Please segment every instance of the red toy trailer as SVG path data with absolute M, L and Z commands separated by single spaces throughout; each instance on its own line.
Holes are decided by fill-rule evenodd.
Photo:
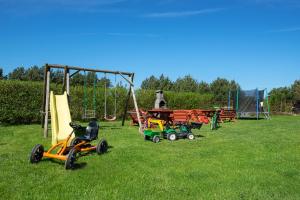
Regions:
M 234 121 L 236 118 L 236 111 L 232 109 L 221 109 L 219 119 L 220 117 L 220 122 L 224 123 L 222 122 L 226 121 Z
M 131 125 L 138 125 L 139 123 L 138 124 L 138 119 L 136 111 L 129 111 L 128 113 L 130 116 L 132 120 L 131 123 Z M 139 109 L 141 122 L 144 123 L 147 115 L 147 112 L 141 109 Z

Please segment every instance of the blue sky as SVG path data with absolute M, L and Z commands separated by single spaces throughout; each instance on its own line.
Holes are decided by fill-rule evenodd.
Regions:
M 208 1 L 190 0 L 42 0 L 0 0 L 0 66 L 4 68 L 6 74 L 18 66 L 42 65 L 46 63 L 66 64 L 87 67 L 97 66 L 105 69 L 109 69 L 135 72 L 137 84 L 150 75 L 157 75 L 164 74 L 175 80 L 180 76 L 191 74 L 196 79 L 210 82 L 218 77 L 236 80 L 244 89 L 286 86 L 292 84 L 295 79 L 300 79 L 300 0 L 212 0 Z

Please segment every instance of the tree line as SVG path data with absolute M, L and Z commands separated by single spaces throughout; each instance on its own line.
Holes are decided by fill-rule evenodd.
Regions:
M 13 71 L 6 75 L 5 76 L 2 68 L 0 68 L 0 79 L 9 80 L 33 81 L 43 81 L 44 79 L 44 66 L 40 67 L 39 67 L 35 65 L 26 69 L 25 67 L 18 67 L 13 70 Z M 93 85 L 95 81 L 98 86 L 103 86 L 106 84 L 107 88 L 112 86 L 112 84 L 111 80 L 105 77 L 98 78 L 97 74 L 93 72 L 87 72 L 86 74 L 84 73 L 78 73 L 74 75 L 71 79 L 71 84 L 74 85 L 84 85 L 86 81 L 86 86 L 91 86 Z M 51 82 L 58 84 L 62 84 L 63 82 L 64 73 L 63 70 L 57 69 L 53 70 L 52 68 L 51 70 Z
M 235 91 L 240 88 L 239 84 L 232 80 L 228 80 L 224 78 L 218 78 L 210 84 L 203 81 L 198 81 L 190 75 L 185 75 L 187 76 L 177 78 L 175 81 L 171 81 L 169 77 L 165 76 L 163 74 L 159 77 L 151 76 L 143 81 L 141 85 L 141 89 L 148 90 L 160 90 L 178 92 L 191 92 L 203 94 L 212 94 L 214 98 L 214 102 L 218 102 L 223 103 L 227 101 L 228 93 L 229 90 Z
M 178 78 L 173 82 L 169 77 L 162 74 L 159 77 L 151 76 L 142 81 L 141 88 L 143 90 L 160 90 L 176 92 L 189 92 L 203 94 L 208 94 L 213 96 L 213 104 L 226 105 L 229 90 L 234 91 L 241 88 L 240 86 L 236 81 L 223 78 L 218 78 L 211 83 L 196 80 L 190 75 Z M 291 86 L 275 88 L 270 91 L 270 99 L 271 111 L 276 112 L 291 112 L 294 103 L 300 100 L 300 80 L 296 80 Z M 44 78 L 44 67 L 33 66 L 28 68 L 20 67 L 16 68 L 11 72 L 5 76 L 2 68 L 0 68 L 0 79 L 31 81 L 42 81 Z M 112 82 L 109 78 L 103 77 L 99 78 L 96 73 L 88 72 L 86 74 L 78 73 L 71 78 L 71 85 L 82 85 L 87 84 L 87 86 L 92 86 L 96 80 L 97 86 L 103 86 L 112 87 L 114 86 Z M 51 70 L 51 80 L 53 83 L 60 84 L 63 82 L 63 70 Z M 123 87 L 119 82 L 118 86 Z
M 281 87 L 272 89 L 270 93 L 269 92 L 270 98 L 271 111 L 276 112 L 291 112 L 294 106 L 294 104 L 300 101 L 300 79 L 295 81 L 293 81 L 295 82 L 291 85 L 287 87 Z

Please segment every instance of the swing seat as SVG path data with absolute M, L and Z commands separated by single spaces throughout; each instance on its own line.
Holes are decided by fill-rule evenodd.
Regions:
M 95 119 L 96 117 L 96 111 L 94 110 L 84 110 L 84 113 L 82 118 L 85 119 Z
M 114 117 L 110 118 L 106 117 L 104 117 L 105 120 L 110 121 L 115 121 L 117 119 L 115 115 Z

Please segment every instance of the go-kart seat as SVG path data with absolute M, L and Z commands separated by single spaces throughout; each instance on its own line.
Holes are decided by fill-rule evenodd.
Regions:
M 87 127 L 83 127 L 80 125 L 73 122 L 70 123 L 70 125 L 73 129 L 76 137 L 82 140 L 90 141 L 95 140 L 98 138 L 99 125 L 98 124 L 96 121 L 90 121 Z

